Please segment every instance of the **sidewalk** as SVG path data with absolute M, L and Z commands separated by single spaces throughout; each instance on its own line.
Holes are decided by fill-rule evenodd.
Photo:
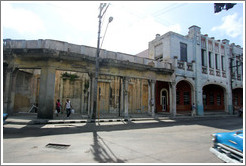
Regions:
M 18 113 L 11 116 L 10 115 L 6 121 L 6 124 L 18 124 L 25 125 L 46 124 L 53 124 L 74 123 L 83 123 L 104 122 L 111 122 L 132 121 L 138 121 L 159 120 L 167 120 L 165 119 L 174 120 L 189 120 L 210 119 L 219 119 L 229 117 L 236 117 L 236 115 L 231 115 L 224 113 L 210 113 L 206 114 L 203 116 L 197 116 L 193 117 L 188 114 L 178 114 L 174 117 L 170 116 L 172 115 L 168 113 L 162 114 L 156 114 L 155 117 L 151 117 L 151 115 L 143 114 L 131 114 L 130 113 L 129 118 L 119 117 L 107 115 L 101 115 L 101 117 L 98 117 L 94 120 L 87 117 L 89 116 L 78 114 L 71 114 L 69 118 L 67 118 L 65 114 L 59 114 L 58 117 L 54 114 L 53 119 L 38 119 L 37 117 L 37 113 Z

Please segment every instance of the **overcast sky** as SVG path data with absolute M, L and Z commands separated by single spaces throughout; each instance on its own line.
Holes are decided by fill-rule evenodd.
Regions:
M 169 31 L 175 32 L 185 36 L 188 34 L 188 28 L 193 25 L 201 26 L 201 33 L 206 34 L 210 37 L 215 37 L 216 40 L 228 39 L 232 43 L 243 46 L 244 34 L 244 6 L 243 1 L 238 1 L 234 7 L 228 11 L 224 10 L 219 13 L 215 14 L 213 1 L 193 3 L 195 2 L 179 2 L 173 3 L 165 1 L 138 1 L 134 2 L 116 1 L 102 1 L 105 3 L 111 3 L 104 16 L 101 33 L 101 37 L 103 38 L 109 17 L 111 16 L 115 19 L 109 24 L 103 43 L 102 48 L 113 51 L 126 53 L 134 55 L 148 48 L 148 42 L 154 39 L 156 34 L 162 35 Z M 98 18 L 100 1 L 65 1 L 57 2 L 59 1 L 50 2 L 46 1 L 40 2 L 21 2 L 1 1 L 1 22 L 2 38 L 21 39 L 27 40 L 48 39 L 58 40 L 80 45 L 85 45 L 95 47 L 97 46 L 98 25 Z

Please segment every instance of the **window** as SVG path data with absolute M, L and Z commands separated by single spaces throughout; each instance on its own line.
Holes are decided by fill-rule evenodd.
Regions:
M 184 43 L 180 43 L 180 53 L 181 61 L 187 62 L 187 44 Z
M 176 92 L 176 104 L 180 104 L 180 92 Z
M 205 94 L 203 94 L 203 105 L 207 105 L 207 95 Z
M 209 68 L 213 68 L 212 61 L 212 54 L 213 53 L 209 52 Z
M 221 105 L 221 94 L 217 94 L 217 105 Z
M 237 62 L 236 67 L 237 65 L 237 74 L 241 74 L 241 65 L 239 61 L 235 61 Z
M 236 94 L 234 101 L 234 105 L 238 106 L 238 96 Z
M 225 60 L 224 56 L 221 56 L 221 66 L 223 71 L 225 71 L 225 64 L 224 60 Z
M 215 94 L 211 93 L 209 95 L 209 103 L 210 105 L 214 105 L 214 95 Z
M 205 49 L 204 51 L 202 48 L 201 53 L 202 66 L 207 66 L 206 61 Z
M 232 59 L 231 62 L 231 69 L 233 74 L 235 72 L 235 68 L 233 67 L 234 65 L 234 59 Z
M 188 92 L 184 92 L 184 105 L 190 105 L 190 93 Z
M 216 64 L 215 62 L 216 66 L 216 69 L 219 69 L 219 55 L 217 54 L 215 54 L 215 60 Z

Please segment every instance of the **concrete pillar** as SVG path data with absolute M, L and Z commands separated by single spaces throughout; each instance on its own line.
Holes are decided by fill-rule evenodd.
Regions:
M 80 106 L 80 112 L 82 115 L 85 111 L 84 110 L 84 104 L 85 106 L 84 102 L 84 98 L 85 94 L 84 92 L 85 88 L 84 90 L 85 82 L 84 76 L 81 80 L 81 96 L 80 103 L 81 101 Z
M 172 116 L 175 117 L 176 115 L 176 86 L 175 82 L 173 82 L 169 84 L 170 98 L 170 111 Z
M 43 67 L 41 71 L 40 82 L 39 101 L 39 107 L 38 114 L 38 118 L 49 119 L 53 119 L 53 109 L 54 101 L 55 83 L 55 77 L 56 71 L 54 67 Z
M 120 112 L 121 110 L 120 114 L 122 116 L 123 115 L 124 107 L 124 89 L 123 82 L 123 78 L 120 78 L 120 85 L 121 83 L 120 87 L 121 85 L 120 92 L 120 104 L 121 102 L 120 107 Z
M 15 97 L 16 85 L 16 81 L 17 75 L 19 70 L 16 70 L 12 72 L 12 78 L 11 78 L 12 80 L 10 92 L 10 97 L 8 109 L 8 111 L 11 115 L 14 111 Z
M 66 104 L 61 102 L 63 102 L 63 86 L 64 88 L 63 81 L 63 77 L 61 77 L 60 80 L 60 89 L 59 87 L 60 91 L 59 89 L 60 93 L 59 98 L 61 103 L 62 109 L 61 111 L 64 113 L 65 113 L 65 108 L 62 107 Z
M 143 89 L 143 80 L 142 79 L 138 80 L 140 81 L 140 108 L 141 112 L 145 111 L 143 109 L 143 102 L 142 104 L 143 98 L 143 91 L 142 93 Z
M 151 82 L 151 111 L 152 117 L 155 117 L 155 104 L 156 102 L 155 99 L 156 101 L 155 96 L 155 88 L 156 82 L 157 81 L 153 80 Z
M 148 80 L 148 114 L 151 115 L 151 80 Z
M 11 113 L 8 110 L 8 104 L 10 101 L 9 102 L 10 98 L 10 92 L 12 81 L 11 76 L 12 78 L 12 70 L 8 68 L 6 70 L 5 76 L 6 74 L 5 79 L 4 85 L 5 89 L 4 87 L 3 103 L 3 112 L 6 113 Z
M 124 77 L 123 80 L 123 97 L 124 95 L 123 99 L 123 103 L 124 115 L 127 120 L 128 118 L 128 78 Z
M 233 108 L 232 99 L 232 95 L 230 95 L 228 94 L 232 94 L 232 92 L 231 88 L 228 87 L 227 90 L 224 90 L 224 98 L 225 112 L 226 112 L 232 115 L 233 113 Z
M 4 99 L 3 107 L 3 111 L 4 113 L 13 114 L 15 95 L 16 83 L 16 79 L 18 71 L 19 70 L 15 70 L 14 72 L 13 68 L 7 68 L 6 70 L 5 85 L 4 96 L 3 101 Z
M 93 108 L 93 101 L 94 87 L 93 89 L 95 80 L 95 75 L 91 74 L 89 74 L 90 79 L 89 80 L 89 98 L 88 105 L 89 103 L 88 110 L 88 115 L 91 119 L 92 118 Z
M 195 95 L 196 99 L 196 102 L 195 102 L 197 106 L 197 115 L 199 116 L 203 116 L 204 114 L 203 99 L 203 93 L 202 86 L 201 88 L 197 88 L 196 93 L 196 97 Z

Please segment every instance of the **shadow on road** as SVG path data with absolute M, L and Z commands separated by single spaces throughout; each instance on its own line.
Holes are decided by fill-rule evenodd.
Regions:
M 123 163 L 127 161 L 128 160 L 123 160 L 118 158 L 107 144 L 104 140 L 103 138 L 98 135 L 97 130 L 93 130 L 93 145 L 91 145 L 92 149 L 92 152 L 94 156 L 94 159 L 100 163 Z M 96 125 L 94 122 L 92 125 L 94 124 L 96 127 Z
M 207 126 L 220 129 L 231 130 L 235 130 L 243 128 L 243 118 L 233 117 L 225 117 L 227 118 L 215 119 L 199 119 L 193 120 L 195 119 L 189 120 L 174 120 L 170 121 L 160 120 L 157 119 L 152 121 L 143 121 L 121 122 L 113 122 L 91 123 L 87 123 L 84 125 L 79 126 L 72 124 L 62 124 L 65 126 L 58 128 L 44 128 L 43 125 L 28 125 L 24 127 L 20 128 L 13 128 L 6 125 L 3 129 L 3 138 L 5 139 L 12 138 L 35 137 L 51 135 L 71 134 L 80 133 L 92 132 L 96 137 L 97 132 L 106 131 L 108 132 L 113 131 L 125 130 L 140 129 L 152 128 L 165 127 L 169 127 L 181 125 L 200 125 Z

